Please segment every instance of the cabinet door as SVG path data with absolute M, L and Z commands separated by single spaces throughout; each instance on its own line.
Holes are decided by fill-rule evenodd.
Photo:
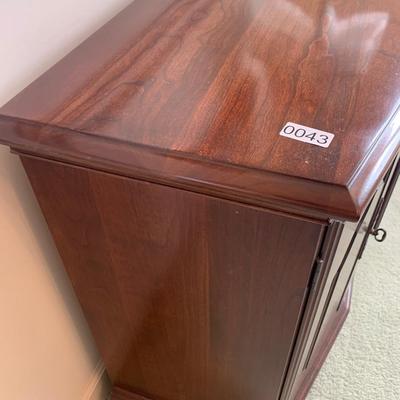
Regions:
M 315 257 L 324 229 L 321 225 L 275 214 L 240 204 L 163 186 L 35 159 L 23 158 L 23 162 L 89 323 L 112 380 L 116 385 L 153 399 L 178 400 L 278 400 L 308 288 Z
M 340 311 L 341 308 L 346 307 L 346 301 L 350 300 L 351 285 L 358 262 L 361 257 L 369 239 L 379 227 L 383 217 L 386 208 L 398 179 L 400 168 L 400 162 L 394 162 L 392 167 L 386 175 L 378 189 L 367 210 L 363 219 L 360 223 L 356 232 L 357 236 L 349 249 L 347 253 L 347 258 L 343 260 L 342 264 L 336 275 L 333 285 L 333 294 L 328 306 L 323 328 L 329 329 L 329 320 L 331 316 Z
M 304 372 L 309 368 L 313 369 L 313 363 L 319 364 L 321 354 L 326 355 L 325 349 L 331 345 L 330 340 L 336 336 L 333 332 L 337 331 L 343 323 L 349 309 L 349 303 L 351 295 L 351 280 L 354 270 L 359 258 L 359 255 L 362 244 L 368 234 L 367 228 L 371 223 L 382 192 L 382 188 L 380 188 L 359 223 L 346 223 L 343 229 L 342 235 L 338 245 L 334 259 L 330 268 L 330 273 L 324 288 L 324 294 L 320 305 L 321 311 L 317 315 L 315 323 L 315 330 L 310 338 L 310 344 L 307 350 L 302 368 Z M 342 304 L 344 310 L 339 310 Z
M 400 168 L 400 164 L 395 162 L 379 186 L 369 206 L 358 223 L 345 223 L 341 232 L 339 238 L 332 261 L 326 265 L 327 270 L 326 279 L 321 287 L 318 303 L 304 347 L 298 360 L 296 373 L 291 385 L 287 390 L 287 398 L 299 400 L 304 398 L 311 384 L 319 370 L 339 331 L 347 315 L 350 305 L 352 281 L 356 267 L 371 233 L 378 228 L 384 212 L 398 178 Z

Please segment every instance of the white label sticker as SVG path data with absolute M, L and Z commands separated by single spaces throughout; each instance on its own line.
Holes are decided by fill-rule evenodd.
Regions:
M 326 148 L 328 148 L 332 141 L 335 136 L 334 134 L 326 132 L 305 126 L 294 123 L 288 122 L 282 130 L 281 129 L 280 135 L 289 138 L 303 142 Z

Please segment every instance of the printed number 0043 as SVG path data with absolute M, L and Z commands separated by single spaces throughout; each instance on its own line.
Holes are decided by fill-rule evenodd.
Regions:
M 309 139 L 312 141 L 316 140 L 319 144 L 324 144 L 328 143 L 329 137 L 326 135 L 318 135 L 316 132 L 308 133 L 305 129 L 301 128 L 296 129 L 294 126 L 289 125 L 285 127 L 284 132 L 286 134 L 291 135 L 289 134 L 294 134 L 297 138 L 305 137 Z

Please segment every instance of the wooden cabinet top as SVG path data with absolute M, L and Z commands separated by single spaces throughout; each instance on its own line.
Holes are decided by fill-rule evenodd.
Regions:
M 320 218 L 357 219 L 398 150 L 400 117 L 400 8 L 397 0 L 330 1 L 314 0 L 195 0 L 137 0 L 23 91 L 0 110 L 0 141 L 20 152 L 155 182 L 300 215 Z M 282 136 L 280 132 L 288 121 L 334 134 L 334 139 L 328 148 Z

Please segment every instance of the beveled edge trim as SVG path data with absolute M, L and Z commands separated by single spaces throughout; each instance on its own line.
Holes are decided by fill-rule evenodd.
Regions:
M 378 181 L 374 177 L 384 174 L 388 157 L 394 156 L 399 145 L 396 135 L 392 135 L 391 146 L 384 147 L 386 142 L 379 146 L 383 153 L 382 157 L 376 157 L 377 151 L 370 153 L 377 159 L 372 172 L 361 170 L 357 179 L 353 179 L 350 186 L 334 184 L 257 169 L 194 158 L 184 153 L 170 152 L 146 146 L 116 141 L 55 126 L 43 125 L 35 122 L 0 116 L 0 124 L 1 132 L 0 143 L 10 146 L 15 151 L 117 174 L 171 186 L 287 213 L 326 222 L 330 218 L 344 220 L 357 221 L 373 193 L 374 186 Z M 390 150 L 394 154 L 387 154 Z M 366 185 L 361 184 L 366 180 Z

